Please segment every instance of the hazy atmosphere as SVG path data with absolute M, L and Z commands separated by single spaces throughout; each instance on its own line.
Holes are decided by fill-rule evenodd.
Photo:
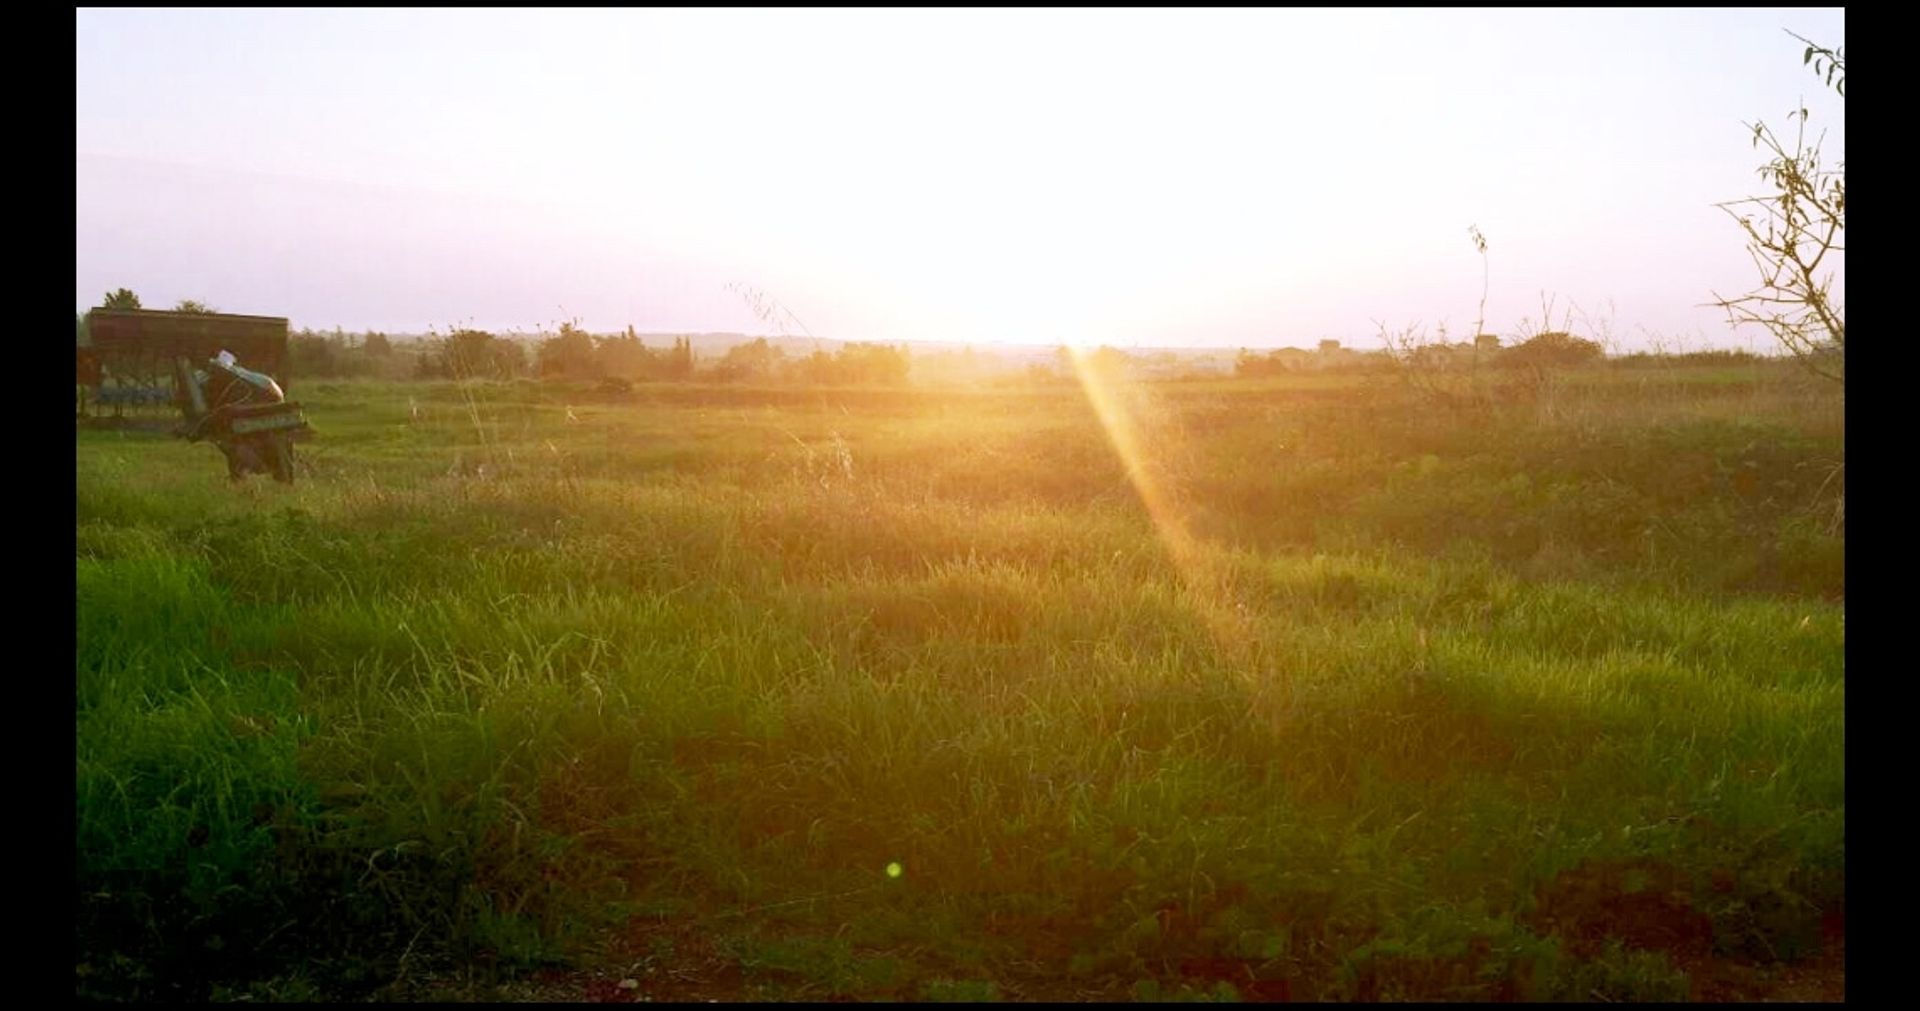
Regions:
M 80 12 L 77 19 L 75 997 L 83 1001 L 670 1002 L 1843 1002 L 1845 997 L 1845 37 L 1841 11 L 1071 11 Z
M 1617 341 L 1632 348 L 1651 334 L 1695 346 L 1766 347 L 1700 304 L 1751 279 L 1733 224 L 1711 204 L 1755 192 L 1755 160 L 1743 122 L 1779 123 L 1803 99 L 1828 134 L 1827 157 L 1845 158 L 1839 101 L 1802 67 L 1786 27 L 1816 40 L 1841 35 L 1842 11 L 729 12 L 81 11 L 77 15 L 77 309 L 126 284 L 159 305 L 191 297 L 230 311 L 290 315 L 297 325 L 413 332 L 460 323 L 505 330 L 577 318 L 590 330 L 769 332 L 725 285 L 747 285 L 780 300 L 815 335 L 845 339 L 1221 346 L 1309 345 L 1320 336 L 1367 344 L 1379 323 L 1473 329 L 1484 268 L 1466 233 L 1474 225 L 1489 239 L 1487 329 L 1504 334 L 1539 310 L 1542 291 L 1609 318 Z

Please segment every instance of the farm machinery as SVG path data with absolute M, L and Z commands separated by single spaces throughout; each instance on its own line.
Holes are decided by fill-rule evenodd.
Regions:
M 299 404 L 288 400 L 281 384 L 266 372 L 244 367 L 230 348 L 240 348 L 250 363 L 278 371 L 285 361 L 288 322 L 282 318 L 214 314 L 95 309 L 87 315 L 87 325 L 77 347 L 79 410 L 84 418 L 89 391 L 95 410 L 111 405 L 114 423 L 151 427 L 162 420 L 151 412 L 164 412 L 175 420 L 165 428 L 191 442 L 210 441 L 227 459 L 229 476 L 236 481 L 254 473 L 268 474 L 282 482 L 294 481 L 296 465 L 293 443 L 312 434 Z
M 208 361 L 206 369 L 194 369 L 186 357 L 175 359 L 179 386 L 187 394 L 181 406 L 185 419 L 175 433 L 193 442 L 210 440 L 227 458 L 230 478 L 238 481 L 251 473 L 269 473 L 278 481 L 292 483 L 295 475 L 294 439 L 306 436 L 311 431 L 298 404 L 286 400 L 284 392 L 272 377 L 241 367 L 231 353 L 224 351 Z

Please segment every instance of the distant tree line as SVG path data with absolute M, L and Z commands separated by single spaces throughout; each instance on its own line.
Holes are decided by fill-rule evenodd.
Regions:
M 1404 361 L 1387 351 L 1361 352 L 1340 347 L 1338 341 L 1324 340 L 1317 351 L 1289 348 L 1275 349 L 1259 355 L 1242 349 L 1235 363 L 1235 374 L 1244 377 L 1279 375 L 1307 371 L 1378 371 L 1406 365 L 1437 368 L 1485 367 L 1523 369 L 1575 367 L 1604 361 L 1606 352 L 1599 343 L 1562 331 L 1542 332 L 1515 345 L 1503 347 L 1496 335 L 1482 334 L 1473 341 L 1455 344 L 1437 343 L 1405 348 Z
M 581 379 L 684 380 L 693 377 L 694 361 L 690 338 L 677 337 L 669 347 L 649 348 L 629 325 L 624 334 L 612 336 L 593 336 L 571 322 L 560 325 L 558 335 L 541 342 L 536 349 L 535 366 L 540 376 Z
M 795 355 L 762 337 L 735 345 L 717 357 L 698 361 L 689 337 L 675 337 L 666 345 L 648 346 L 631 326 L 618 335 L 593 335 L 569 321 L 551 336 L 531 341 L 466 327 L 422 340 L 398 340 L 382 332 L 319 331 L 303 327 L 289 334 L 287 372 L 296 378 L 471 379 L 505 380 L 528 377 L 618 384 L 689 381 L 821 386 L 906 385 L 917 368 L 906 346 L 852 342 L 834 349 Z M 1255 377 L 1317 372 L 1345 373 L 1386 371 L 1408 364 L 1430 367 L 1559 368 L 1604 362 L 1618 368 L 1753 364 L 1766 360 L 1747 351 L 1637 352 L 1608 359 L 1599 343 L 1554 330 L 1504 348 L 1492 334 L 1461 344 L 1431 344 L 1413 348 L 1404 363 L 1387 351 L 1358 351 L 1325 339 L 1316 350 L 1281 348 L 1256 353 L 1242 348 L 1232 366 L 1235 376 Z M 1031 362 L 1023 373 L 993 370 L 972 350 L 931 354 L 922 363 L 954 380 L 1045 384 L 1066 382 L 1081 372 L 1136 379 L 1204 376 L 1172 354 L 1139 354 L 1103 346 L 1076 352 L 1057 347 L 1051 363 Z M 105 308 L 140 309 L 139 297 L 124 287 L 103 297 Z M 218 312 L 197 300 L 182 300 L 173 312 Z M 83 342 L 87 334 L 85 314 L 76 314 L 76 337 Z
M 422 340 L 399 341 L 381 332 L 318 331 L 304 327 L 289 334 L 288 371 L 299 378 L 482 379 L 549 378 L 613 383 L 691 381 L 835 386 L 906 385 L 915 367 L 906 346 L 858 342 L 796 355 L 762 337 L 739 344 L 705 363 L 697 360 L 689 337 L 676 337 L 664 346 L 648 346 L 631 326 L 618 335 L 593 335 L 573 321 L 561 324 L 556 334 L 532 341 L 466 327 Z M 1600 343 L 1552 330 L 1504 348 L 1496 336 L 1484 334 L 1470 343 L 1425 345 L 1411 350 L 1411 364 L 1452 367 L 1468 364 L 1505 368 L 1576 367 L 1606 360 Z M 1234 375 L 1252 377 L 1311 372 L 1365 372 L 1389 370 L 1402 364 L 1389 351 L 1358 351 L 1324 339 L 1314 351 L 1285 347 L 1257 353 L 1242 349 L 1234 362 Z M 1027 383 L 1061 382 L 1081 371 L 1138 378 L 1193 374 L 1170 354 L 1141 355 L 1105 346 L 1078 352 L 1058 347 L 1051 367 L 1033 362 L 1023 376 Z M 1618 367 L 1748 364 L 1762 359 L 1745 351 L 1703 351 L 1682 354 L 1634 353 L 1611 360 Z M 976 375 L 985 373 L 971 349 L 939 359 L 952 370 Z M 139 296 L 124 287 L 103 297 L 104 308 L 141 309 Z M 176 312 L 219 312 L 191 298 L 175 305 Z M 76 316 L 76 337 L 86 335 L 85 316 Z
M 782 348 L 771 344 L 763 337 L 734 347 L 722 355 L 707 374 L 711 379 L 721 382 L 788 382 L 812 385 L 898 385 L 906 383 L 911 370 L 911 360 L 907 348 L 881 344 L 849 343 L 830 353 L 821 349 L 804 356 L 788 356 Z
M 692 381 L 826 385 L 901 385 L 907 382 L 912 362 L 905 348 L 881 344 L 847 344 L 830 353 L 823 350 L 796 356 L 762 338 L 736 345 L 708 364 L 697 361 L 690 337 L 675 337 L 667 346 L 648 346 L 630 326 L 622 335 L 593 336 L 571 321 L 560 326 L 557 334 L 536 342 L 530 359 L 522 342 L 467 328 L 429 342 L 413 369 L 415 378 L 517 378 L 531 374 L 541 378 L 626 383 L 637 381 Z
M 289 369 L 303 378 L 398 377 L 404 374 L 404 365 L 396 366 L 394 344 L 387 335 L 373 330 L 355 335 L 337 327 L 330 335 L 303 328 L 289 335 Z

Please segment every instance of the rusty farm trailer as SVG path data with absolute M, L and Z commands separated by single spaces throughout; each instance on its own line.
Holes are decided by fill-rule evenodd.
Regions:
M 226 457 L 230 476 L 237 481 L 252 473 L 266 473 L 283 482 L 294 481 L 296 464 L 293 442 L 312 434 L 298 403 L 290 401 L 272 373 L 286 374 L 288 320 L 278 317 L 96 309 L 89 313 L 76 338 L 78 409 L 84 419 L 90 390 L 95 412 L 110 410 L 115 421 L 160 422 L 183 439 L 211 442 Z
M 85 326 L 77 338 L 77 412 L 81 417 L 146 418 L 176 419 L 185 394 L 180 390 L 175 362 L 182 357 L 200 364 L 226 350 L 254 369 L 275 377 L 283 388 L 287 383 L 288 319 L 280 317 L 96 308 L 86 313 Z

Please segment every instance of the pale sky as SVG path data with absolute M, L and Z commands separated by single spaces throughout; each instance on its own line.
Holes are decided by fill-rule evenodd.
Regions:
M 1645 346 L 1647 333 L 1688 346 L 1770 346 L 1763 334 L 1732 333 L 1709 297 L 1750 288 L 1753 271 L 1736 228 L 1713 203 L 1761 192 L 1746 120 L 1788 129 L 1787 112 L 1805 102 L 1831 162 L 1844 159 L 1843 103 L 1803 64 L 1789 29 L 1828 46 L 1844 45 L 1844 11 L 1124 11 L 96 11 L 77 12 L 76 310 L 124 285 L 156 309 L 193 297 L 226 311 L 290 316 L 296 326 L 417 332 L 457 324 L 532 331 L 574 317 L 593 330 L 776 332 L 725 286 L 746 285 L 780 301 L 821 338 L 1226 347 L 1373 341 L 1377 322 L 1473 331 L 1483 272 L 1467 230 L 1477 224 L 1489 241 L 1487 330 L 1510 335 L 1548 293 L 1610 323 L 1622 350 Z

